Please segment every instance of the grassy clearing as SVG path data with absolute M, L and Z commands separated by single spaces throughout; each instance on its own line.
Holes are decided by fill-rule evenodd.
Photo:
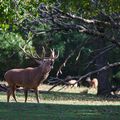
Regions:
M 103 120 L 101 119 L 108 120 L 118 120 L 120 116 L 120 100 L 116 99 L 106 99 L 100 98 L 95 96 L 96 91 L 92 89 L 90 91 L 86 88 L 65 88 L 61 90 L 60 91 L 61 86 L 56 87 L 54 90 L 49 93 L 45 92 L 52 86 L 50 86 L 43 85 L 38 89 L 44 91 L 39 94 L 40 100 L 41 98 L 41 102 L 40 104 L 36 104 L 36 99 L 35 101 L 34 93 L 29 93 L 28 103 L 24 104 L 24 98 L 23 93 L 17 93 L 17 97 L 18 103 L 14 103 L 14 101 L 11 97 L 11 103 L 6 103 L 6 93 L 2 92 L 0 92 L 0 120 L 48 120 L 84 120 L 82 119 L 88 120 L 92 120 L 97 118 L 99 120 Z

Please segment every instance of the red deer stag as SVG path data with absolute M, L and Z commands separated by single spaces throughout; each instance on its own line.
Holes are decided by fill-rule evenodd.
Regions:
M 28 91 L 29 89 L 33 89 L 35 93 L 37 102 L 39 103 L 38 92 L 38 87 L 40 84 L 41 83 L 46 80 L 49 75 L 49 73 L 51 70 L 53 66 L 55 59 L 58 58 L 59 55 L 57 54 L 56 56 L 54 50 L 51 50 L 51 54 L 50 57 L 44 57 L 43 59 L 39 60 L 37 60 L 36 59 L 35 56 L 31 55 L 30 53 L 26 52 L 25 48 L 23 49 L 22 47 L 23 52 L 29 56 L 30 57 L 31 57 L 36 60 L 37 63 L 39 64 L 39 66 L 34 68 L 30 67 L 23 69 L 12 69 L 6 72 L 4 78 L 5 76 L 5 79 L 8 84 L 7 98 L 7 102 L 9 102 L 9 101 L 11 94 L 16 102 L 17 102 L 15 95 L 15 91 L 17 87 L 23 87 L 24 89 L 25 98 L 25 102 L 27 101 Z M 40 57 L 38 58 L 40 59 Z

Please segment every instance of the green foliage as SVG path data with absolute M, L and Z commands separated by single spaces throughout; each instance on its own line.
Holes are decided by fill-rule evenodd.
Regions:
M 65 11 L 68 12 L 68 11 L 72 13 L 81 15 L 85 17 L 90 18 L 93 16 L 94 16 L 98 15 L 100 11 L 104 11 L 109 14 L 114 13 L 120 12 L 120 1 L 118 0 L 80 0 L 82 1 L 78 0 L 74 0 L 70 1 L 71 0 L 66 0 L 64 1 L 59 1 L 61 5 L 60 8 Z
M 21 0 L 17 1 L 13 0 L 1 0 L 0 3 L 0 28 L 2 28 L 3 32 L 4 31 L 11 29 L 11 31 L 16 30 L 20 23 L 25 19 L 29 17 L 30 19 L 30 15 L 36 16 L 37 14 L 37 9 L 36 9 L 38 6 L 40 2 L 41 1 L 37 2 L 35 1 L 37 0 Z M 12 29 L 11 27 L 12 25 Z
M 24 42 L 22 38 L 17 34 L 10 32 L 12 33 L 0 33 L 0 44 L 1 42 L 0 47 L 0 52 L 1 50 L 0 55 L 0 59 L 1 57 L 0 62 L 0 69 L 1 67 L 0 71 L 1 75 L 0 77 L 2 77 L 5 71 L 11 68 L 18 67 L 22 62 L 23 56 L 21 51 L 20 50 L 19 45 L 22 44 L 20 45 L 24 44 Z
M 118 79 L 120 79 L 120 71 L 116 73 L 114 77 Z
M 41 47 L 45 46 L 46 50 L 49 51 L 49 48 L 54 48 L 60 52 L 60 55 L 56 69 L 53 69 L 56 71 L 60 65 L 70 53 L 72 53 L 76 47 L 86 40 L 89 36 L 81 34 L 78 32 L 74 32 L 73 30 L 69 31 L 51 32 L 50 33 L 44 32 L 44 34 L 36 35 L 32 36 L 33 34 L 29 31 L 25 29 L 24 29 L 26 21 L 27 23 L 28 21 L 27 27 L 30 28 L 34 28 L 39 31 L 49 30 L 51 26 L 47 24 L 29 24 L 29 20 L 33 20 L 34 18 L 35 17 L 40 19 L 40 17 L 38 11 L 38 7 L 41 3 L 46 5 L 50 9 L 58 4 L 57 0 L 15 0 L 1 0 L 0 3 L 0 31 L 2 31 L 2 33 L 0 33 L 0 43 L 1 41 L 0 50 L 2 51 L 0 54 L 1 59 L 0 61 L 1 73 L 3 73 L 6 69 L 19 66 L 22 62 L 23 57 L 22 52 L 19 52 L 19 44 L 25 44 L 29 38 L 33 40 L 29 43 L 28 48 L 30 48 L 34 53 L 35 49 L 39 52 Z M 120 12 L 120 1 L 118 0 L 75 0 L 69 1 L 71 0 L 67 0 L 63 1 L 61 0 L 58 2 L 62 5 L 59 6 L 63 11 L 73 13 L 86 18 L 91 18 L 98 15 L 100 11 L 105 11 L 105 13 L 109 14 L 116 13 Z M 84 69 L 85 65 L 89 62 L 89 57 L 91 52 L 94 51 L 95 47 L 89 43 L 83 47 L 79 58 L 78 61 L 75 61 L 79 53 L 80 49 L 81 48 L 78 49 L 68 62 L 65 68 L 64 69 L 64 73 L 65 75 L 69 74 L 76 75 L 81 74 Z M 109 58 L 110 62 L 112 62 L 114 58 L 118 60 L 120 59 L 119 56 L 119 51 L 115 49 L 112 53 L 111 51 L 110 60 Z M 14 52 L 18 52 L 15 55 Z M 9 60 L 8 58 L 13 58 Z M 12 31 L 11 33 L 9 32 Z M 115 56 L 112 55 L 114 54 Z
M 117 72 L 113 77 L 113 83 L 112 81 L 113 85 L 118 86 L 120 86 L 120 70 L 118 69 L 117 68 Z M 114 81 L 114 79 L 115 79 L 115 80 Z

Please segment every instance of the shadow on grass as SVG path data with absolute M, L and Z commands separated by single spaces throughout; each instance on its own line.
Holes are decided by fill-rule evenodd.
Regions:
M 120 101 L 120 96 L 117 98 L 111 98 L 97 97 L 97 95 L 93 94 L 88 94 L 88 90 L 85 90 L 79 93 L 73 93 L 65 92 L 51 91 L 47 92 L 49 91 L 39 91 L 39 95 L 42 99 L 47 100 L 76 100 L 80 101 L 78 100 L 83 101 L 98 101 L 102 100 L 113 101 Z M 6 85 L 3 84 L 2 86 L 0 83 L 2 90 L 3 91 L 0 91 L 4 96 L 4 92 L 5 94 L 7 90 Z M 21 89 L 17 89 L 17 95 L 19 96 L 23 96 L 23 91 L 25 90 Z M 31 98 L 33 95 L 33 90 L 28 91 L 31 93 Z
M 97 100 L 96 97 L 97 99 L 96 95 L 90 94 L 76 93 L 63 92 L 59 92 L 51 91 L 49 92 L 41 91 L 40 94 L 41 97 L 45 99 L 49 99 L 49 98 L 53 100 Z
M 39 91 L 39 95 L 40 99 L 46 100 L 61 101 L 67 100 L 76 101 L 76 100 L 79 101 L 84 101 L 82 102 L 87 101 L 94 101 L 92 102 L 97 101 L 103 101 L 107 100 L 108 101 L 116 102 L 118 101 L 119 103 L 120 99 L 120 98 L 112 98 L 98 97 L 98 96 L 94 94 L 90 94 L 76 93 L 63 92 L 49 91 L 51 92 L 43 91 Z M 24 97 L 24 93 L 22 92 L 19 93 L 18 91 L 16 95 L 19 97 L 22 96 L 20 97 Z M 29 97 L 33 97 L 35 98 L 34 92 L 30 92 L 28 96 Z
M 94 94 L 80 93 L 74 93 L 64 92 L 50 91 L 51 92 L 45 91 L 39 91 L 39 97 L 43 99 L 44 100 L 52 100 L 57 101 L 64 100 L 62 101 L 66 100 L 70 100 L 74 101 L 72 100 L 85 101 L 104 101 L 104 100 L 116 102 L 117 100 L 119 103 L 120 99 L 120 98 L 110 98 L 98 97 L 98 96 Z M 16 95 L 19 96 L 25 97 L 24 96 L 24 95 L 23 91 L 19 92 L 17 91 Z M 35 97 L 35 96 L 33 91 L 29 91 L 30 96 L 29 94 L 28 97 L 31 96 L 31 97 Z M 5 93 L 6 92 L 2 92 L 0 93 L 4 95 Z
M 84 120 L 82 119 L 89 120 L 97 119 L 100 120 L 118 120 L 120 116 L 120 106 L 106 106 L 84 105 L 69 105 L 51 104 L 42 104 L 26 103 L 28 104 L 22 103 L 6 103 L 2 102 L 1 104 L 0 102 L 0 120 Z
M 79 93 L 75 93 L 61 92 L 50 91 L 50 92 L 41 91 L 40 94 L 43 99 L 59 100 L 72 100 L 87 101 L 103 101 L 101 100 L 105 101 L 103 100 L 112 101 L 114 102 L 115 101 L 120 101 L 120 98 L 113 98 L 99 97 L 97 95 L 93 94 L 89 94 Z

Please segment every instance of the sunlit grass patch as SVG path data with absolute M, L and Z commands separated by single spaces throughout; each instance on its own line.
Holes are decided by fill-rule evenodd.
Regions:
M 75 87 L 73 88 L 67 87 L 63 89 L 59 90 L 62 86 L 57 86 L 56 88 L 49 92 L 47 92 L 51 86 L 47 85 L 42 85 L 39 87 L 40 93 L 39 92 L 40 103 L 44 103 L 59 104 L 70 104 L 85 105 L 83 104 L 88 105 L 120 105 L 120 100 L 118 99 L 109 99 L 101 98 L 97 96 L 96 95 L 96 90 L 94 89 L 90 89 L 83 87 Z M 28 97 L 28 103 L 36 103 L 35 95 L 34 92 L 29 92 Z M 22 92 L 16 92 L 17 101 L 23 103 L 24 101 L 24 93 Z M 6 102 L 6 93 L 4 92 L 0 92 L 0 102 Z M 10 101 L 11 102 L 15 102 L 13 98 L 12 99 L 12 95 Z

